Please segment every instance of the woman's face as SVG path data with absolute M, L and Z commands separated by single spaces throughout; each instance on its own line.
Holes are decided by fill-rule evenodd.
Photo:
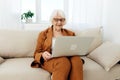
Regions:
M 60 29 L 65 25 L 65 18 L 64 18 L 58 14 L 59 15 L 57 15 L 53 18 L 52 23 L 55 28 Z

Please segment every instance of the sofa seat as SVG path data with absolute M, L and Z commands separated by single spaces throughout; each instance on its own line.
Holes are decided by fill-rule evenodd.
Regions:
M 13 58 L 11 59 L 6 59 L 5 62 L 3 62 L 0 66 L 0 80 L 51 80 L 50 77 L 51 79 L 51 74 L 48 72 L 40 68 L 31 68 L 31 66 L 30 65 L 33 60 L 33 58 Z M 108 72 L 104 70 L 101 66 L 94 61 L 86 57 L 83 57 L 81 58 L 85 60 L 85 64 L 83 65 L 84 75 L 84 80 L 117 80 L 117 79 L 119 80 L 120 78 L 120 64 L 117 64 L 109 71 Z
M 31 66 L 30 65 L 33 60 L 33 58 L 14 58 L 10 59 L 6 59 L 5 62 L 3 62 L 0 66 L 0 80 L 50 80 L 50 73 L 40 68 L 31 68 Z
M 103 67 L 100 67 L 102 66 L 98 64 L 94 61 L 89 58 L 85 57 L 81 57 L 85 60 L 85 64 L 83 65 L 84 75 L 84 80 L 120 80 L 120 64 L 116 64 L 116 65 L 112 67 L 110 71 L 105 71 Z

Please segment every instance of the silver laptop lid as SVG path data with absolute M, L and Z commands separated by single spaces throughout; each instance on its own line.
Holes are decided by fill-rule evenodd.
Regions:
M 60 37 L 56 38 L 56 39 L 52 52 L 52 57 L 69 56 L 78 55 L 86 55 L 89 48 L 94 38 L 92 37 L 86 37 L 72 36 L 64 36 Z

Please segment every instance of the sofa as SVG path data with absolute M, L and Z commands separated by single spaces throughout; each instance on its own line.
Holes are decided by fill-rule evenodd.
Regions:
M 19 30 L 0 30 L 0 80 L 51 80 L 51 76 L 53 76 L 48 72 L 40 68 L 33 68 L 30 66 L 32 61 L 34 60 L 33 55 L 36 45 L 37 38 L 39 33 L 41 30 Z M 95 37 L 95 38 L 90 47 L 87 53 L 89 54 L 83 56 L 79 56 L 86 62 L 83 65 L 84 80 L 120 80 L 120 64 L 116 63 L 120 61 L 120 56 L 116 58 L 118 59 L 117 60 L 113 60 L 113 64 L 110 66 L 103 65 L 105 60 L 106 64 L 108 60 L 107 60 L 105 56 L 109 55 L 111 57 L 113 55 L 112 52 L 114 52 L 116 53 L 115 57 L 116 56 L 120 55 L 119 50 L 119 45 L 115 44 L 111 42 L 105 42 L 103 39 L 103 33 L 100 27 L 95 27 L 97 28 L 90 28 L 82 30 L 77 30 L 79 29 L 73 30 L 76 34 L 76 36 L 90 36 Z M 108 55 L 101 56 L 103 57 L 98 57 L 98 53 L 99 54 L 101 55 L 101 53 L 103 54 L 108 51 L 112 54 L 106 53 Z M 113 46 L 117 47 L 113 50 L 109 51 L 110 49 L 111 48 L 115 47 Z M 111 47 L 107 47 L 107 49 L 104 49 L 106 45 L 111 46 Z M 101 62 L 99 61 L 104 60 Z M 111 45 L 112 44 L 113 44 L 115 45 Z M 96 53 L 97 55 L 95 55 Z M 96 59 L 97 57 L 97 61 Z M 111 58 L 110 60 L 112 60 Z

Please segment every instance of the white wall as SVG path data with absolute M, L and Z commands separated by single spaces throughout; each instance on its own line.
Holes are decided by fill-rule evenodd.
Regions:
M 70 18 L 73 23 L 84 23 L 96 25 L 100 26 L 102 22 L 101 23 L 102 19 L 101 16 L 102 18 L 102 0 L 70 0 L 74 2 L 70 4 L 74 4 L 71 6 L 69 4 L 71 12 L 68 13 L 71 15 L 73 16 Z
M 115 42 L 120 43 L 120 8 L 119 10 L 120 6 L 120 0 L 103 0 L 104 4 L 102 5 L 104 6 L 103 9 L 103 19 L 102 23 L 103 21 L 104 34 L 105 36 L 104 35 L 105 39 L 106 40 L 110 40 Z
M 0 0 L 0 29 L 20 29 L 21 25 L 20 16 L 20 0 Z

